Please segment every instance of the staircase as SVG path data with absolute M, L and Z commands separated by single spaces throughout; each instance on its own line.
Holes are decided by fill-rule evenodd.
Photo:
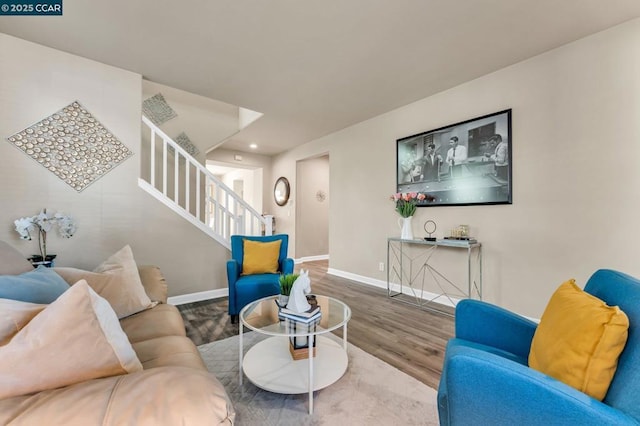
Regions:
M 216 177 L 199 162 L 143 115 L 143 144 L 141 176 L 138 181 L 139 186 L 175 212 L 230 250 L 230 236 L 235 234 L 252 235 L 272 235 L 272 216 L 263 216 L 253 208 Z

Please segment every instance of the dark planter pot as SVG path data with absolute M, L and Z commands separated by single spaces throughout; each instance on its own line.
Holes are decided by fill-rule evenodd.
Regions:
M 41 255 L 33 255 L 27 259 L 33 264 L 34 268 L 36 268 L 41 265 L 45 266 L 46 267 L 53 267 L 54 265 L 54 259 L 55 259 L 57 255 L 53 254 L 55 255 L 47 255 L 44 260 Z

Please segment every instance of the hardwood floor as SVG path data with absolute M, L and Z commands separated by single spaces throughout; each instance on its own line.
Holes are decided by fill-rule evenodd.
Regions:
M 445 345 L 454 333 L 454 321 L 452 317 L 419 309 L 410 305 L 388 298 L 385 290 L 327 274 L 327 261 L 317 261 L 296 265 L 296 269 L 302 268 L 310 270 L 312 292 L 335 297 L 345 302 L 352 309 L 352 318 L 348 325 L 348 341 L 353 344 L 433 388 L 437 389 L 442 367 Z M 341 335 L 341 330 L 337 330 L 336 334 Z
M 417 308 L 387 297 L 386 290 L 327 274 L 328 261 L 315 261 L 296 265 L 296 270 L 303 268 L 310 271 L 312 292 L 337 298 L 346 303 L 352 309 L 352 317 L 348 324 L 348 341 L 356 346 L 402 371 L 431 387 L 437 389 L 441 373 L 445 346 L 454 333 L 454 321 L 452 317 L 426 311 Z M 232 325 L 227 314 L 228 298 L 186 304 L 178 306 L 185 323 L 188 336 L 198 345 L 232 336 L 238 334 L 238 323 Z M 341 337 L 343 331 L 339 329 L 334 332 Z

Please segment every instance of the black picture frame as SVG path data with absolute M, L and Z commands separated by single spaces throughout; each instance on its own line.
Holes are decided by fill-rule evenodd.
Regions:
M 481 205 L 512 204 L 512 109 L 501 111 L 398 139 L 396 143 L 396 158 L 397 172 L 396 193 L 418 192 L 434 196 L 434 200 L 418 201 L 418 207 Z M 456 145 L 455 152 L 451 149 Z

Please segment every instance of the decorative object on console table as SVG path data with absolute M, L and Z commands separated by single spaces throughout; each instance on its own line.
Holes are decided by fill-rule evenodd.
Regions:
M 395 209 L 402 218 L 397 221 L 401 230 L 401 239 L 413 240 L 413 236 L 411 220 L 416 211 L 416 207 L 418 203 L 430 202 L 436 199 L 429 194 L 412 192 L 410 193 L 399 193 L 393 194 L 390 198 L 395 204 Z
M 473 243 L 477 242 L 475 238 L 471 237 L 469 233 L 469 225 L 460 225 L 457 227 L 450 230 L 450 236 L 446 237 L 445 236 L 445 240 L 453 240 L 468 241 L 469 243 Z
M 434 234 L 437 228 L 436 223 L 432 220 L 427 220 L 424 225 L 424 228 L 425 232 L 430 236 L 423 238 L 427 241 L 435 241 L 438 239 L 435 237 L 433 237 L 433 232 Z
M 56 255 L 47 254 L 47 233 L 52 230 L 54 226 L 58 226 L 59 235 L 64 238 L 69 238 L 73 236 L 77 230 L 77 226 L 74 220 L 71 216 L 60 213 L 53 215 L 49 214 L 45 208 L 36 216 L 20 218 L 14 221 L 15 229 L 20 235 L 21 239 L 28 240 L 32 240 L 31 232 L 37 232 L 38 240 L 39 255 L 32 255 L 29 259 L 35 267 L 42 265 L 49 267 L 53 266 L 53 259 L 55 259 Z
M 412 216 L 404 218 L 399 218 L 398 221 L 399 226 L 401 230 L 401 233 L 400 238 L 402 239 L 409 240 L 413 240 L 412 223 Z

